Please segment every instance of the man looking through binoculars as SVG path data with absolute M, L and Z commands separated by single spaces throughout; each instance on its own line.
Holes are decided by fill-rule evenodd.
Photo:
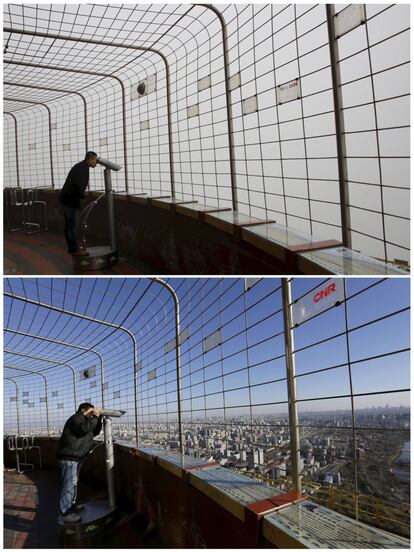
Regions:
M 97 164 L 98 156 L 94 151 L 87 152 L 84 160 L 73 166 L 68 175 L 59 196 L 59 200 L 63 204 L 65 212 L 65 236 L 69 254 L 79 257 L 88 256 L 89 253 L 79 247 L 77 237 L 79 213 L 81 200 L 85 198 L 85 191 L 89 182 L 89 167 L 95 168 Z
M 77 512 L 83 508 L 76 506 L 77 486 L 78 479 L 81 462 L 89 453 L 93 448 L 93 440 L 100 432 L 102 428 L 102 408 L 95 408 L 91 403 L 81 403 L 77 412 L 66 421 L 60 440 L 58 449 L 56 455 L 58 459 L 58 465 L 62 481 L 60 500 L 60 509 L 62 517 L 64 523 L 75 523 L 80 521 L 81 519 Z

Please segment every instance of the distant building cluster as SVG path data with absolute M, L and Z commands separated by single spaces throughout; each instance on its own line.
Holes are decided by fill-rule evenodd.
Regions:
M 351 413 L 338 411 L 301 414 L 300 434 L 300 473 L 306 489 L 310 493 L 324 487 L 337 487 L 354 485 L 354 460 L 362 465 L 369 456 L 371 463 L 385 463 L 384 435 L 379 434 L 378 429 L 408 430 L 410 426 L 410 411 L 407 407 L 361 409 L 357 414 L 357 422 L 364 430 L 358 431 L 355 444 L 353 438 Z M 287 487 L 291 468 L 290 433 L 288 419 L 268 415 L 253 420 L 243 416 L 228 419 L 208 418 L 184 423 L 184 453 L 200 459 L 215 461 L 226 467 L 257 476 L 266 480 L 275 480 L 281 488 Z M 177 422 L 160 421 L 155 423 L 140 423 L 139 428 L 140 447 L 154 446 L 174 451 L 180 448 Z M 113 436 L 116 441 L 135 443 L 135 427 L 132 423 L 113 423 Z M 385 483 L 374 476 L 367 483 L 367 490 L 375 494 L 381 490 L 384 495 Z M 33 429 L 25 431 L 26 435 L 48 435 L 46 430 Z M 399 433 L 387 432 L 399 436 L 393 447 L 401 447 L 404 439 Z M 51 435 L 59 435 L 63 428 L 55 426 L 50 428 Z M 97 439 L 103 439 L 102 433 Z M 396 479 L 394 487 L 399 485 Z M 388 471 L 392 473 L 391 464 Z

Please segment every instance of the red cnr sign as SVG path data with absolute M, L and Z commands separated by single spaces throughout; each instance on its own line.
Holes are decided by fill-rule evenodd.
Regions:
M 328 296 L 336 291 L 336 283 L 332 283 L 325 288 L 320 291 L 319 291 L 314 295 L 313 300 L 316 303 L 320 301 L 322 299 Z

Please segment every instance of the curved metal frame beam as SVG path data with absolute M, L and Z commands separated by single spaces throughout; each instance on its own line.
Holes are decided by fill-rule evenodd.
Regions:
M 137 409 L 137 379 L 138 375 L 137 362 L 137 346 L 135 337 L 131 331 L 121 326 L 97 319 L 71 311 L 43 303 L 24 297 L 18 296 L 4 290 L 4 295 L 13 299 L 18 300 L 54 311 L 69 315 L 81 319 L 101 324 L 114 329 L 124 331 L 131 338 L 133 346 L 134 366 L 134 386 L 135 402 L 134 406 L 136 435 L 137 447 L 139 442 L 138 422 Z
M 4 368 L 8 368 L 16 370 L 41 376 L 44 380 L 45 384 L 46 414 L 47 432 L 50 437 L 49 415 L 48 402 L 48 395 L 47 378 L 41 373 L 36 371 L 32 371 L 27 369 L 23 369 L 8 365 L 4 365 Z
M 161 285 L 168 290 L 174 301 L 175 315 L 175 332 L 176 366 L 177 388 L 178 416 L 178 426 L 179 434 L 180 452 L 184 455 L 184 441 L 183 430 L 182 411 L 181 404 L 182 406 L 181 389 L 181 375 L 180 352 L 180 306 L 178 297 L 173 288 L 166 282 L 160 278 L 155 277 L 150 279 Z
M 55 365 L 64 366 L 68 367 L 71 370 L 73 379 L 74 400 L 74 404 L 75 412 L 77 409 L 77 400 L 76 377 L 76 373 L 74 369 L 70 364 L 63 362 L 59 362 L 47 357 L 37 356 L 5 349 L 3 349 L 4 352 L 18 356 L 21 356 L 27 358 L 39 360 L 50 363 Z
M 221 26 L 222 34 L 224 65 L 225 88 L 227 117 L 227 126 L 229 143 L 230 163 L 231 180 L 232 206 L 233 210 L 237 211 L 238 204 L 237 197 L 236 167 L 235 162 L 235 153 L 234 140 L 233 121 L 231 99 L 229 64 L 230 66 L 229 55 L 228 40 L 226 23 L 222 14 L 216 7 L 210 4 L 194 4 L 200 6 L 201 6 L 213 12 L 218 18 Z
M 82 99 L 84 108 L 85 133 L 85 152 L 89 151 L 88 150 L 88 138 L 87 115 L 87 106 L 85 97 L 79 92 L 61 89 L 31 85 L 19 84 L 11 82 L 5 81 L 2 86 L 6 85 L 39 90 L 59 92 L 63 92 L 69 94 L 74 94 L 78 96 Z
M 71 42 L 90 44 L 135 50 L 136 51 L 151 52 L 160 56 L 165 65 L 166 77 L 167 118 L 169 141 L 170 173 L 171 185 L 171 191 L 172 197 L 175 197 L 174 166 L 172 143 L 172 128 L 171 105 L 170 76 L 170 71 L 168 62 L 166 56 L 156 49 L 152 48 L 148 48 L 131 45 L 118 44 L 108 41 L 102 41 L 90 39 L 75 38 L 70 36 L 62 35 L 58 35 L 50 33 L 41 33 L 33 31 L 21 30 L 16 30 L 9 28 L 4 28 L 3 31 L 5 32 L 29 36 L 33 36 L 55 40 L 61 40 Z
M 44 341 L 78 349 L 87 352 L 91 352 L 97 355 L 99 359 L 100 363 L 101 385 L 101 390 L 102 406 L 104 406 L 104 368 L 103 359 L 102 355 L 95 350 L 85 347 L 64 342 L 57 340 L 53 340 L 49 338 L 12 329 L 8 328 L 4 328 L 3 331 L 32 338 L 33 339 L 38 339 Z
M 17 186 L 20 187 L 19 165 L 18 150 L 17 128 L 17 120 L 14 114 L 11 113 L 6 111 L 5 114 L 10 116 L 13 118 L 15 125 L 15 139 L 16 159 L 16 170 L 17 182 Z
M 49 118 L 49 137 L 50 159 L 51 176 L 52 182 L 52 188 L 54 188 L 54 183 L 53 160 L 52 148 L 51 131 L 51 113 L 50 109 L 46 103 L 26 100 L 21 100 L 13 98 L 6 97 L 2 98 L 7 101 L 12 101 L 21 103 L 25 103 L 37 105 L 41 105 L 47 109 Z
M 19 390 L 17 382 L 11 377 L 7 376 L 3 376 L 5 377 L 3 378 L 11 381 L 15 384 L 16 390 L 16 403 L 17 407 L 16 411 L 17 431 L 17 435 L 19 438 L 20 434 L 20 429 L 19 410 Z

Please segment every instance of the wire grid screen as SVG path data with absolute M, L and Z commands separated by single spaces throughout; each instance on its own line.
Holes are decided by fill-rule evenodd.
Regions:
M 189 194 L 193 198 L 209 205 L 225 207 L 231 207 L 230 161 L 224 71 L 222 31 L 217 16 L 210 10 L 196 6 L 184 21 L 190 21 L 184 33 L 180 32 L 177 38 L 181 43 L 172 67 L 173 113 L 174 135 L 173 139 L 174 153 L 174 168 L 177 173 L 176 183 L 177 189 L 184 197 Z
M 357 494 L 375 495 L 378 500 L 397 504 L 399 509 L 404 510 L 410 502 L 409 481 L 409 461 L 405 464 L 410 437 L 410 306 L 408 281 L 394 279 L 357 279 L 335 280 L 293 279 L 292 284 L 295 364 L 301 452 L 301 471 L 305 490 L 324 496 L 327 504 L 329 486 L 339 487 L 354 498 L 341 508 L 348 514 L 355 515 Z M 398 516 L 388 528 L 400 532 L 405 528 L 398 525 Z M 366 514 L 362 505 L 360 515 Z M 334 285 L 335 290 L 328 299 Z
M 352 242 L 355 249 L 371 251 L 372 255 L 384 258 L 407 258 L 409 247 L 409 188 L 410 174 L 409 170 L 410 148 L 409 143 L 410 49 L 409 45 L 410 35 L 409 24 L 410 14 L 408 5 L 374 5 L 366 4 L 367 23 L 340 38 L 338 44 L 341 74 L 345 131 L 345 147 L 351 223 Z
M 329 42 L 327 30 L 325 5 L 268 5 L 230 5 L 223 11 L 228 25 L 231 72 L 240 84 L 232 93 L 233 122 L 236 148 L 236 167 L 239 208 L 252 215 L 270 218 L 275 217 L 277 222 L 308 232 L 341 239 L 337 152 Z M 349 189 L 351 236 L 353 248 L 381 258 L 408 258 L 409 240 L 409 7 L 400 5 L 384 6 L 365 5 L 366 22 L 337 39 L 345 135 L 346 179 Z M 277 96 L 283 84 L 291 85 L 296 94 L 283 101 Z M 252 109 L 246 109 L 246 102 L 252 102 Z M 341 7 L 336 9 L 336 16 L 340 16 Z
M 18 412 L 20 435 L 48 435 L 45 380 L 38 374 L 25 373 L 22 368 L 17 368 L 14 363 L 6 364 L 6 357 L 5 359 L 4 369 L 5 371 L 5 377 L 11 377 L 16 383 L 18 387 L 18 401 L 17 399 L 16 388 L 10 380 L 4 379 L 8 383 L 4 387 L 5 394 L 4 399 L 4 435 L 17 435 L 17 408 Z
M 123 437 L 133 438 L 135 429 L 134 360 L 133 341 L 126 329 L 136 338 L 137 408 L 140 438 L 144 444 L 157 443 L 168 447 L 177 439 L 178 422 L 174 308 L 171 296 L 162 286 L 142 280 L 114 280 L 85 278 L 65 280 L 12 279 L 7 281 L 6 291 L 45 304 L 54 305 L 57 311 L 5 296 L 5 351 L 21 368 L 40 370 L 49 377 L 57 371 L 66 388 L 65 411 L 59 411 L 55 406 L 62 401 L 51 402 L 50 425 L 60 431 L 67 412 L 74 408 L 74 387 L 71 366 L 74 370 L 78 402 L 102 403 L 102 380 L 105 407 L 127 409 L 129 414 L 121 421 L 125 425 Z M 282 418 L 277 422 L 287 425 L 283 337 L 283 321 L 280 302 L 280 281 L 269 279 L 257 291 L 244 292 L 244 280 L 177 280 L 176 291 L 182 297 L 180 342 L 181 346 L 182 396 L 182 411 L 186 429 L 189 433 L 187 450 L 194 453 L 197 425 L 214 422 L 223 434 L 223 449 L 227 449 L 226 418 L 236 419 L 240 414 L 250 432 L 263 413 L 275 411 Z M 114 327 L 99 324 L 98 320 L 110 320 Z M 89 319 L 73 317 L 72 312 L 80 313 Z M 211 454 L 207 446 L 203 456 Z M 124 330 L 115 327 L 122 322 Z M 59 366 L 52 365 L 58 358 Z
M 131 338 L 126 332 L 85 319 L 78 319 L 68 314 L 53 311 L 13 299 L 5 310 L 5 349 L 19 354 L 23 362 L 43 372 L 51 381 L 51 386 L 59 372 L 59 377 L 49 393 L 49 430 L 51 434 L 59 434 L 67 418 L 76 411 L 80 403 L 85 402 L 109 408 L 127 410 L 126 423 L 133 423 L 134 419 L 133 412 L 135 403 L 133 390 L 134 370 L 134 355 Z M 105 294 L 108 286 L 98 281 L 89 287 L 90 281 L 64 281 L 56 280 L 50 289 L 43 281 L 13 280 L 10 287 L 18 295 L 42 301 L 48 304 L 64 306 L 70 312 L 85 309 L 93 310 L 99 318 L 99 308 Z M 128 437 L 128 433 L 122 430 L 121 425 L 115 421 L 114 426 L 119 426 L 119 436 Z M 58 360 L 59 364 L 58 369 L 49 366 Z M 91 306 L 91 292 L 96 302 Z M 75 409 L 75 392 L 78 401 Z M 114 307 L 115 314 L 120 310 Z M 120 286 L 114 285 L 115 290 Z M 57 391 L 57 395 L 51 395 Z
M 237 191 L 240 208 L 254 216 L 273 218 L 279 223 L 308 232 L 340 238 L 340 221 L 338 180 L 331 72 L 325 6 L 293 5 L 230 5 L 223 11 L 228 21 L 230 68 L 233 78 L 238 77 L 232 95 L 233 122 L 236 146 Z M 285 100 L 279 97 L 280 85 L 292 86 L 292 95 Z
M 287 427 L 287 404 L 283 338 L 283 320 L 280 310 L 280 283 L 270 279 L 262 287 L 249 295 L 244 293 L 244 280 L 210 280 L 186 280 L 174 288 L 180 297 L 181 311 L 180 353 L 182 414 L 185 452 L 200 458 L 227 459 L 229 465 L 241 465 L 246 463 L 246 451 L 240 454 L 242 440 L 249 444 L 251 459 L 264 434 L 269 435 L 273 424 Z M 148 420 L 150 426 L 159 428 L 171 421 L 169 441 L 161 441 L 158 433 L 156 443 L 175 449 L 179 445 L 175 411 L 170 417 L 170 410 L 176 411 L 177 387 L 175 328 L 170 313 L 170 323 L 161 324 L 165 331 L 153 331 L 147 346 L 151 344 L 151 353 L 143 352 L 143 369 L 141 378 L 143 419 Z M 153 346 L 157 346 L 157 353 L 152 352 Z
M 176 5 L 158 6 L 49 5 L 29 6 L 9 4 L 5 9 L 5 25 L 14 29 L 61 35 L 59 39 L 6 32 L 5 81 L 25 85 L 29 74 L 33 86 L 42 86 L 43 75 L 47 75 L 47 86 L 66 91 L 68 100 L 75 91 L 83 95 L 87 106 L 88 148 L 119 163 L 125 169 L 114 176 L 114 190 L 123 191 L 127 180 L 129 193 L 171 194 L 171 173 L 178 197 L 225 207 L 232 205 L 228 112 L 232 113 L 237 209 L 250 215 L 273 219 L 282 224 L 329 238 L 341 239 L 338 169 L 330 54 L 325 5 L 230 5 L 220 8 L 228 38 L 229 102 L 226 106 L 222 28 L 217 14 L 205 6 Z M 365 24 L 352 27 L 337 38 L 342 102 L 345 180 L 348 187 L 352 248 L 388 260 L 408 259 L 409 105 L 409 5 L 365 5 Z M 76 134 L 79 146 L 84 143 L 85 121 L 80 98 L 70 124 L 56 123 Z M 83 157 L 67 149 L 54 186 L 60 187 L 69 168 Z M 29 162 L 37 164 L 38 180 L 50 184 L 50 159 L 36 156 Z M 52 146 L 53 159 L 61 158 L 65 137 L 56 136 Z M 91 172 L 91 189 L 103 189 L 100 169 Z M 110 45 L 65 40 L 65 37 L 106 42 Z M 337 20 L 347 8 L 335 7 Z M 45 97 L 45 91 L 36 90 L 37 101 Z M 170 92 L 167 96 L 167 69 L 170 75 Z M 47 119 L 47 113 L 38 109 L 41 117 Z M 170 103 L 171 125 L 167 122 Z

